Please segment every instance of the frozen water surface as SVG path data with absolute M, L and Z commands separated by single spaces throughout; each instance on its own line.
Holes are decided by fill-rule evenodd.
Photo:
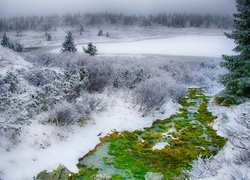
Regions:
M 180 36 L 168 38 L 155 39 L 151 39 L 138 41 L 125 42 L 99 43 L 94 43 L 98 50 L 98 54 L 149 54 L 162 55 L 185 56 L 210 57 L 221 57 L 223 53 L 228 55 L 233 54 L 232 49 L 236 46 L 232 40 L 228 39 L 224 36 L 200 36 L 190 35 L 188 36 Z M 78 53 L 83 51 L 82 47 L 84 46 L 86 49 L 86 43 L 81 45 L 77 45 Z M 55 53 L 60 53 L 60 47 L 55 49 L 51 51 Z

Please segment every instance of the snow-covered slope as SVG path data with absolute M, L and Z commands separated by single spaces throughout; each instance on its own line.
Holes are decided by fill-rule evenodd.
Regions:
M 2 75 L 6 74 L 7 71 L 10 71 L 14 70 L 23 69 L 32 68 L 33 66 L 32 64 L 26 61 L 19 55 L 13 51 L 7 48 L 0 46 L 0 75 Z
M 94 148 L 99 142 L 99 138 L 106 135 L 115 129 L 119 131 L 126 130 L 133 130 L 142 128 L 150 125 L 155 118 L 160 118 L 160 116 L 151 116 L 143 117 L 138 111 L 138 107 L 135 107 L 129 95 L 123 92 L 110 93 L 105 91 L 104 93 L 95 95 L 105 101 L 105 107 L 94 113 L 90 116 L 88 120 L 81 124 L 62 126 L 57 126 L 48 122 L 49 113 L 45 112 L 35 115 L 22 125 L 18 125 L 19 130 L 17 136 L 7 136 L 4 131 L 0 138 L 0 179 L 7 180 L 22 180 L 31 179 L 41 171 L 45 169 L 51 170 L 56 168 L 59 164 L 63 164 L 73 172 L 79 171 L 76 166 L 78 159 L 84 155 L 90 150 Z M 5 76 L 7 72 L 17 72 L 19 82 L 19 86 L 25 86 L 22 93 L 13 93 L 16 99 L 21 98 L 25 102 L 29 101 L 31 91 L 36 91 L 38 88 L 31 85 L 18 72 L 26 70 L 28 71 L 33 69 L 33 66 L 17 54 L 7 49 L 0 47 L 0 54 L 2 58 L 1 63 L 1 76 Z M 175 104 L 170 102 L 164 106 L 165 114 L 161 114 L 162 118 L 166 118 L 175 112 L 179 107 Z M 1 122 L 7 120 L 0 117 Z M 12 129 L 7 130 L 12 132 Z

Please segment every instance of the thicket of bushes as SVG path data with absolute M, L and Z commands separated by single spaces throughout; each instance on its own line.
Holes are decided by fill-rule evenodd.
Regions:
M 187 87 L 194 86 L 202 87 L 208 90 L 216 83 L 215 79 L 218 74 L 221 73 L 221 69 L 216 62 L 199 64 L 197 63 L 192 64 L 170 60 L 162 57 L 149 56 L 145 57 L 91 57 L 84 54 L 71 53 L 53 54 L 24 54 L 26 60 L 34 64 L 36 68 L 13 71 L 8 72 L 5 76 L 0 76 L 1 115 L 4 122 L 1 124 L 0 131 L 2 134 L 11 128 L 18 129 L 21 123 L 29 123 L 32 116 L 48 110 L 50 115 L 49 122 L 55 122 L 58 124 L 65 125 L 86 119 L 90 116 L 91 112 L 104 107 L 103 100 L 96 98 L 96 95 L 102 93 L 108 88 L 110 93 L 119 90 L 129 92 L 134 100 L 135 105 L 139 106 L 143 114 L 149 113 L 154 110 L 160 108 L 163 104 L 171 99 L 177 101 L 185 96 Z

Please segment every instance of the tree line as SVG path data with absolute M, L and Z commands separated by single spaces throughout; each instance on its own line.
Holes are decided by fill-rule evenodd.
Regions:
M 156 15 L 127 15 L 115 13 L 87 13 L 83 14 L 77 13 L 79 14 L 67 14 L 63 15 L 35 16 L 20 17 L 2 18 L 0 20 L 0 31 L 15 31 L 19 32 L 25 30 L 56 30 L 56 27 L 61 26 L 84 26 L 82 25 L 91 26 L 98 25 L 103 23 L 118 24 L 122 24 L 128 26 L 132 26 L 136 25 L 143 26 L 149 26 L 160 25 L 168 27 L 180 28 L 191 27 L 205 27 L 207 28 L 214 27 L 226 29 L 231 28 L 233 23 L 232 17 L 229 15 L 198 14 L 176 13 L 160 13 Z

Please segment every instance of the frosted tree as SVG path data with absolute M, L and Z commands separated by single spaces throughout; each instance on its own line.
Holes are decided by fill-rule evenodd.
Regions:
M 233 104 L 238 104 L 244 102 L 246 98 L 250 98 L 250 0 L 236 0 L 237 13 L 234 14 L 234 30 L 230 33 L 224 33 L 227 37 L 234 40 L 237 46 L 233 49 L 238 55 L 227 56 L 229 55 L 223 55 L 224 62 L 221 63 L 221 66 L 227 68 L 230 72 L 220 77 L 219 81 L 225 86 L 225 90 L 218 95 L 217 96 L 217 101 L 222 104 L 226 105 Z
M 4 47 L 8 47 L 10 44 L 9 39 L 6 34 L 5 32 L 2 38 L 1 45 Z
M 96 45 L 95 47 L 91 42 L 87 44 L 89 45 L 88 46 L 86 50 L 83 46 L 83 48 L 84 52 L 90 55 L 91 56 L 95 56 L 96 55 L 98 50 L 96 49 Z
M 62 46 L 62 47 L 61 51 L 64 52 L 73 52 L 73 53 L 77 51 L 74 41 L 73 37 L 71 32 L 69 31 Z

